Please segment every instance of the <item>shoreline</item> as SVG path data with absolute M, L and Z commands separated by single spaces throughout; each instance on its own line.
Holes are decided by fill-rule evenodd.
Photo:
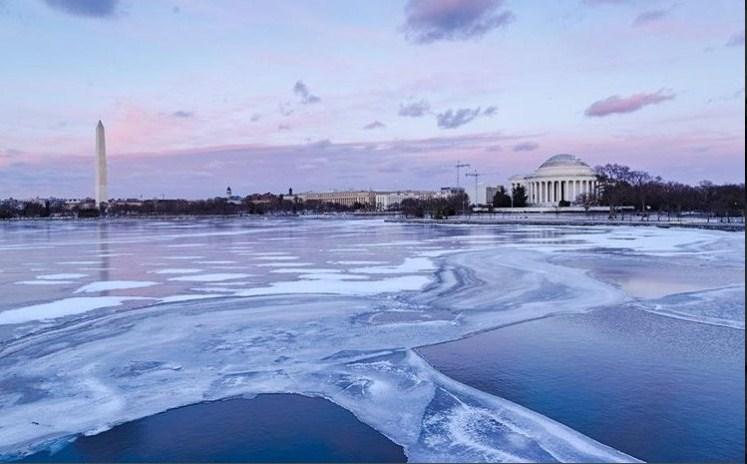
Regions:
M 217 214 L 193 215 L 164 215 L 118 216 L 84 218 L 74 217 L 49 217 L 13 218 L 0 220 L 0 224 L 7 224 L 49 222 L 93 222 L 102 221 L 106 222 L 148 220 L 174 220 L 245 219 L 253 220 L 284 219 L 307 219 L 330 220 L 341 219 L 345 220 L 383 218 L 386 223 L 428 225 L 522 225 L 545 226 L 577 226 L 581 227 L 600 226 L 630 226 L 634 227 L 683 228 L 724 231 L 729 232 L 745 232 L 745 222 L 708 222 L 687 220 L 683 221 L 669 220 L 621 220 L 599 219 L 593 217 L 535 218 L 526 216 L 510 217 L 459 217 L 444 219 L 393 217 L 385 213 L 367 213 L 363 214 L 349 213 L 350 214 L 286 215 L 221 215 Z
M 589 218 L 563 218 L 553 219 L 541 218 L 537 219 L 524 217 L 520 218 L 493 218 L 467 218 L 439 220 L 435 219 L 413 218 L 386 219 L 385 222 L 407 224 L 432 225 L 525 225 L 548 226 L 633 226 L 667 228 L 690 228 L 731 232 L 745 232 L 745 223 L 719 223 L 664 221 L 642 221 L 604 220 Z

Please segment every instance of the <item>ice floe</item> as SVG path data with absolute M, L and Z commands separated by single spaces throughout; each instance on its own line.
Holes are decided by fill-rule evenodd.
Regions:
M 170 281 L 187 282 L 217 282 L 235 279 L 245 278 L 251 276 L 251 274 L 239 273 L 211 273 L 207 274 L 203 274 L 189 275 L 177 277 L 173 277 L 169 279 Z
M 57 273 L 59 274 L 54 274 L 40 275 L 36 277 L 37 279 L 50 280 L 64 280 L 79 279 L 87 276 L 87 274 L 79 273 Z
M 75 315 L 102 308 L 117 306 L 128 300 L 143 299 L 138 297 L 125 297 L 101 296 L 99 297 L 73 297 L 51 302 L 28 306 L 0 312 L 0 325 L 5 324 L 18 324 L 33 321 L 42 321 L 59 318 L 66 316 Z
M 176 274 L 176 275 L 181 274 L 193 274 L 203 272 L 203 269 L 187 268 L 164 268 L 166 269 L 161 269 L 153 271 L 149 271 L 150 273 L 159 274 L 171 275 Z
M 90 293 L 116 290 L 142 288 L 157 285 L 157 282 L 149 281 L 138 281 L 116 280 L 111 280 L 107 281 L 99 281 L 88 284 L 81 287 L 76 290 L 75 293 Z
M 28 280 L 24 281 L 20 281 L 14 283 L 16 284 L 21 285 L 55 285 L 70 284 L 74 284 L 77 282 L 68 280 Z

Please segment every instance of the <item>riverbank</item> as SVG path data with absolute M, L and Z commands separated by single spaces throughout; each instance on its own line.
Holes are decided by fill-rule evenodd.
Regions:
M 566 215 L 555 217 L 522 215 L 500 216 L 496 215 L 486 216 L 477 215 L 473 216 L 459 216 L 446 219 L 414 218 L 399 218 L 385 219 L 386 222 L 410 224 L 467 225 L 527 225 L 550 226 L 635 226 L 669 228 L 675 227 L 680 228 L 690 228 L 736 232 L 745 232 L 745 222 L 734 222 L 728 223 L 702 220 L 698 219 L 660 220 L 651 219 L 647 220 L 631 217 L 631 219 L 620 220 L 582 216 L 572 216 Z

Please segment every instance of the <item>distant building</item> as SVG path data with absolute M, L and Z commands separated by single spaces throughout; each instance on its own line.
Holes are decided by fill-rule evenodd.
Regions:
M 349 207 L 359 204 L 365 207 L 374 207 L 376 203 L 376 193 L 372 191 L 337 191 L 333 192 L 308 192 L 297 195 L 302 201 L 316 201 L 326 203 L 336 204 Z
M 559 154 L 551 157 L 543 163 L 532 174 L 523 176 L 519 175 L 510 177 L 511 191 L 518 185 L 524 186 L 528 199 L 528 203 L 532 206 L 556 206 L 560 201 L 576 202 L 579 196 L 583 194 L 595 194 L 598 186 L 598 181 L 594 170 L 576 156 L 568 154 Z
M 500 187 L 495 187 L 487 186 L 489 187 L 485 187 L 485 204 L 490 205 L 491 205 L 496 194 L 499 190 Z
M 377 192 L 375 201 L 376 209 L 380 211 L 385 211 L 398 206 L 403 201 L 407 199 L 421 200 L 422 201 L 447 197 L 449 194 L 443 191 L 421 191 L 408 190 L 404 191 L 382 192 Z
M 236 205 L 240 205 L 242 201 L 241 197 L 237 195 L 234 195 L 230 186 L 229 185 L 226 189 L 225 200 L 226 198 L 227 203 Z

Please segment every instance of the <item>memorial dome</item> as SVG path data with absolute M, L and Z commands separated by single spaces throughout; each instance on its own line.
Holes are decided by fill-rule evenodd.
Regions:
M 592 168 L 577 157 L 570 154 L 558 154 L 551 157 L 541 164 L 537 170 L 533 173 L 533 177 L 578 176 L 594 176 L 595 174 Z

